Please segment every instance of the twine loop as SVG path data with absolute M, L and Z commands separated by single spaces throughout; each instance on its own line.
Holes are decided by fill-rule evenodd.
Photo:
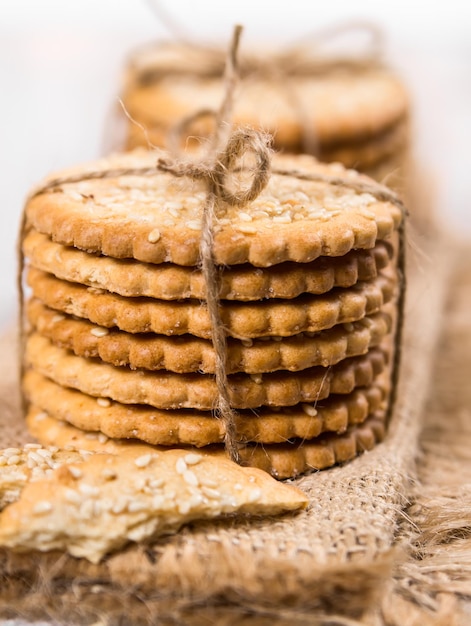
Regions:
M 187 177 L 197 180 L 204 179 L 207 183 L 209 192 L 213 194 L 219 200 L 232 206 L 241 207 L 255 199 L 267 185 L 270 175 L 271 152 L 270 147 L 271 139 L 268 135 L 250 128 L 240 128 L 231 133 L 225 147 L 217 156 L 214 163 L 194 163 L 173 160 L 166 158 L 159 158 L 157 162 L 158 169 L 178 177 Z M 238 167 L 238 162 L 250 153 L 255 157 L 255 163 L 252 168 Z M 237 175 L 249 171 L 251 179 L 246 187 Z

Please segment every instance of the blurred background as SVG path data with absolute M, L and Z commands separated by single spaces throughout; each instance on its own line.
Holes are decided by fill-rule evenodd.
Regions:
M 20 213 L 26 193 L 32 184 L 51 171 L 97 157 L 103 153 L 106 121 L 119 93 L 122 69 L 127 55 L 135 46 L 160 38 L 171 38 L 174 33 L 149 0 L 0 0 L 0 175 L 2 198 L 0 210 L 0 329 L 13 320 L 15 311 L 15 247 Z M 319 28 L 353 19 L 365 19 L 379 25 L 385 33 L 386 58 L 400 73 L 413 96 L 416 157 L 428 169 L 445 226 L 462 236 L 471 236 L 471 176 L 468 166 L 471 141 L 471 3 L 455 0 L 440 2 L 412 0 L 387 3 L 374 0 L 330 0 L 324 3 L 301 0 L 282 2 L 245 0 L 218 2 L 207 0 L 161 0 L 158 5 L 192 40 L 226 42 L 236 21 L 245 25 L 242 45 L 264 41 L 283 46 Z

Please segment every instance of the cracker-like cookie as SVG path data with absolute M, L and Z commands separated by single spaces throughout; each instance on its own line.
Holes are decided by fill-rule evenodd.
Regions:
M 40 481 L 28 484 L 22 491 L 19 501 L 9 506 L 0 517 L 0 545 L 22 551 L 62 549 L 77 557 L 84 557 L 95 563 L 108 553 L 125 545 L 130 541 L 141 542 L 178 529 L 183 524 L 196 519 L 214 518 L 229 514 L 273 515 L 305 508 L 309 500 L 299 489 L 276 482 L 264 472 L 251 468 L 244 468 L 224 458 L 205 456 L 180 450 L 173 450 L 136 455 L 131 449 L 124 449 L 119 455 L 93 454 L 83 462 L 62 466 Z
M 28 319 L 32 327 L 55 344 L 87 358 L 97 358 L 117 366 L 128 366 L 133 369 L 164 370 L 180 373 L 198 372 L 215 373 L 215 353 L 209 341 L 187 335 L 180 337 L 168 337 L 152 334 L 132 334 L 113 329 L 109 330 L 86 321 L 48 309 L 38 300 L 34 298 L 27 303 Z M 391 328 L 391 305 L 386 305 L 383 312 L 367 316 L 359 321 L 334 327 L 316 334 L 300 334 L 286 338 L 266 338 L 245 342 L 228 338 L 226 370 L 229 375 L 240 371 L 252 374 L 257 374 L 280 370 L 297 371 L 320 365 L 325 367 L 333 365 L 346 358 L 361 355 L 378 345 Z
M 321 470 L 351 460 L 363 452 L 371 449 L 385 437 L 385 422 L 384 413 L 380 411 L 361 424 L 351 427 L 341 436 L 330 433 L 326 433 L 318 438 L 311 441 L 302 441 L 287 445 L 279 444 L 268 446 L 245 446 L 240 452 L 242 461 L 248 465 L 263 469 L 278 479 L 294 477 L 311 470 Z
M 52 445 L 45 447 L 35 443 L 28 443 L 22 448 L 12 447 L 0 450 L 0 510 L 18 499 L 22 490 L 27 483 L 39 480 L 50 474 L 55 469 L 64 464 L 80 462 L 86 459 L 92 452 L 84 450 L 80 451 L 73 449 L 62 449 Z
M 32 404 L 54 417 L 84 430 L 99 431 L 113 438 L 135 438 L 156 445 L 193 445 L 198 447 L 222 442 L 224 437 L 224 424 L 208 412 L 182 409 L 173 411 L 156 409 L 147 405 L 126 405 L 104 398 L 94 398 L 78 391 L 62 387 L 34 371 L 30 371 L 25 375 L 24 388 L 26 395 Z M 240 441 L 253 441 L 265 443 L 278 443 L 294 438 L 312 439 L 325 431 L 344 432 L 349 425 L 361 423 L 372 413 L 381 408 L 388 394 L 389 384 L 386 377 L 379 376 L 371 386 L 357 389 L 350 394 L 343 396 L 333 396 L 321 402 L 273 409 L 263 408 L 258 411 L 239 411 L 236 420 L 237 435 Z
M 225 327 L 229 336 L 243 339 L 267 336 L 290 336 L 303 332 L 316 332 L 330 328 L 336 324 L 353 322 L 380 310 L 394 295 L 396 280 L 390 275 L 381 273 L 376 279 L 359 283 L 348 289 L 337 289 L 321 296 L 304 295 L 292 300 L 269 300 L 253 303 L 234 302 L 221 304 L 220 309 L 221 322 Z M 34 268 L 28 270 L 28 283 L 32 288 L 33 294 L 49 307 L 93 322 L 107 328 L 117 327 L 131 333 L 153 332 L 168 335 L 190 334 L 202 338 L 211 338 L 211 326 L 206 304 L 200 301 L 160 301 L 142 298 L 128 298 L 61 280 Z
M 360 425 L 350 427 L 344 434 L 338 435 L 327 433 L 311 441 L 270 445 L 248 445 L 241 449 L 241 455 L 246 463 L 263 469 L 278 479 L 293 477 L 313 469 L 320 470 L 351 459 L 365 450 L 369 450 L 385 437 L 385 412 L 378 412 Z M 120 454 L 123 449 L 132 448 L 143 454 L 154 449 L 154 447 L 134 440 L 112 439 L 100 432 L 86 432 L 67 423 L 55 419 L 32 406 L 27 416 L 27 423 L 30 433 L 45 446 L 55 443 L 62 446 L 71 445 L 81 449 Z M 198 450 L 201 454 L 224 455 L 223 446 L 209 446 Z
M 25 360 L 36 371 L 63 386 L 74 388 L 94 397 L 108 397 L 125 404 L 148 404 L 159 409 L 172 409 L 193 408 L 201 410 L 213 410 L 217 403 L 218 393 L 215 377 L 207 374 L 178 374 L 167 372 L 132 371 L 127 368 L 120 368 L 97 361 L 76 356 L 70 352 L 55 346 L 46 338 L 36 333 L 30 336 L 27 342 Z M 363 356 L 341 362 L 335 366 L 327 368 L 319 367 L 293 373 L 281 372 L 257 375 L 237 374 L 228 376 L 228 387 L 231 406 L 238 409 L 256 408 L 262 406 L 278 407 L 295 405 L 304 402 L 318 402 L 333 394 L 348 394 L 356 388 L 370 385 L 387 364 L 387 352 L 376 349 Z
M 270 51 L 265 50 L 258 71 L 256 60 L 249 59 L 247 74 L 243 70 L 238 99 L 234 104 L 234 121 L 238 124 L 262 128 L 275 135 L 276 145 L 284 149 L 299 147 L 307 128 L 312 129 L 320 146 L 369 139 L 406 117 L 409 99 L 403 83 L 388 69 L 375 67 L 335 71 L 305 71 L 304 59 L 300 59 L 293 71 L 283 66 L 274 55 L 270 66 Z M 156 125 L 161 128 L 160 145 L 165 145 L 165 133 L 177 122 L 198 110 L 209 109 L 216 110 L 224 96 L 223 63 L 216 74 L 212 62 L 210 76 L 199 76 L 199 71 L 207 65 L 207 60 L 199 58 L 200 51 L 170 45 L 150 51 L 139 50 L 129 65 L 122 97 L 130 118 L 151 129 Z M 176 64 L 185 70 L 171 73 Z M 244 55 L 240 55 L 240 66 L 244 68 Z M 147 145 L 142 132 L 140 145 Z M 306 62 L 308 68 L 311 61 L 308 51 Z
M 320 147 L 318 158 L 322 161 L 329 162 L 340 162 L 345 166 L 364 172 L 374 167 L 379 163 L 400 153 L 408 146 L 410 135 L 410 126 L 406 118 L 400 120 L 395 124 L 380 131 L 374 136 L 362 141 L 342 142 Z
M 169 264 L 152 265 L 129 260 L 121 260 L 90 254 L 52 242 L 48 237 L 33 230 L 26 237 L 23 243 L 23 251 L 30 265 L 64 280 L 106 290 L 124 296 L 136 297 L 145 296 L 166 300 L 189 298 L 206 299 L 206 289 L 203 276 L 200 270 Z M 357 282 L 375 278 L 379 270 L 386 268 L 392 253 L 392 247 L 384 242 L 380 242 L 371 250 L 353 250 L 344 257 L 332 258 L 321 257 L 307 264 L 285 263 L 264 269 L 246 265 L 226 268 L 220 274 L 219 299 L 246 301 L 270 298 L 293 298 L 303 293 L 323 294 L 335 287 L 350 287 Z
M 355 248 L 372 249 L 378 240 L 387 239 L 398 228 L 402 218 L 402 210 L 393 203 L 378 200 L 368 193 L 358 193 L 347 185 L 335 186 L 276 173 L 277 167 L 289 171 L 298 170 L 306 174 L 340 176 L 353 183 L 360 181 L 372 183 L 370 179 L 337 164 L 325 165 L 308 156 L 295 157 L 276 155 L 273 159 L 273 173 L 267 186 L 256 199 L 242 209 L 227 205 L 219 208 L 213 243 L 214 261 L 221 266 L 248 263 L 262 267 L 289 261 L 307 263 L 321 256 L 341 256 Z M 124 176 L 71 183 L 32 196 L 26 207 L 27 222 L 38 231 L 51 236 L 54 241 L 67 245 L 117 258 L 132 258 L 151 263 L 171 262 L 180 265 L 197 266 L 200 257 L 201 217 L 206 194 L 203 182 L 175 179 L 172 175 L 156 172 L 155 176 Z M 83 173 L 108 167 L 154 168 L 158 153 L 126 154 L 84 166 Z

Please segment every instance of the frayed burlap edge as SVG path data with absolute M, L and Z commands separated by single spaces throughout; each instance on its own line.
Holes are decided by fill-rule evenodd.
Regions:
M 382 444 L 348 465 L 300 479 L 297 483 L 309 494 L 312 503 L 306 513 L 281 519 L 197 524 L 147 547 L 132 547 L 97 566 L 59 553 L 16 555 L 6 551 L 0 552 L 0 616 L 49 617 L 62 623 L 145 624 L 157 623 L 194 624 L 267 624 L 291 622 L 297 624 L 399 624 L 400 606 L 409 615 L 420 605 L 421 624 L 434 623 L 452 606 L 439 589 L 421 588 L 423 555 L 434 559 L 421 543 L 421 533 L 409 520 L 413 510 L 406 512 L 418 490 L 415 468 L 420 417 L 428 392 L 428 385 L 448 273 L 447 246 L 436 241 L 423 256 L 411 241 L 403 362 L 398 397 L 387 440 Z M 17 426 L 13 437 L 18 439 L 20 420 L 13 407 L 6 407 L 0 419 L 5 420 L 2 436 L 5 440 L 13 422 Z M 417 503 L 422 517 L 429 509 Z M 13 389 L 11 379 L 3 396 Z

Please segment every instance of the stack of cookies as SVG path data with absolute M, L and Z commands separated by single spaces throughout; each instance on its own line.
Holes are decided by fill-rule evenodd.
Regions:
M 283 69 L 283 60 L 265 53 L 263 57 L 241 58 L 242 78 L 233 114 L 235 123 L 263 129 L 273 135 L 276 148 L 285 152 L 313 154 L 323 162 L 339 162 L 381 181 L 399 169 L 402 183 L 408 170 L 410 135 L 408 94 L 402 82 L 392 71 L 382 67 L 372 58 L 369 63 L 357 64 L 350 60 L 354 53 L 342 61 L 316 64 L 309 56 L 298 58 L 296 63 Z M 207 49 L 178 44 L 162 44 L 138 51 L 132 56 L 126 69 L 122 100 L 127 113 L 125 146 L 129 149 L 139 146 L 165 146 L 171 128 L 197 111 L 216 109 L 224 94 L 224 56 Z M 190 140 L 184 146 L 191 145 L 191 137 L 206 137 L 213 129 L 209 119 L 201 119 L 187 130 Z
M 27 204 L 23 249 L 28 265 L 27 280 L 32 294 L 26 305 L 29 327 L 25 355 L 24 392 L 29 403 L 28 422 L 33 433 L 46 445 L 51 423 L 67 423 L 71 443 L 80 439 L 82 448 L 97 435 L 102 440 L 138 440 L 152 446 L 194 447 L 212 454 L 223 454 L 224 423 L 212 414 L 218 399 L 215 377 L 215 356 L 206 301 L 206 284 L 199 267 L 202 212 L 206 196 L 205 184 L 152 170 L 157 154 L 137 151 L 94 163 L 33 194 Z M 219 203 L 212 251 L 220 274 L 220 316 L 227 335 L 226 369 L 231 406 L 237 411 L 236 426 L 242 461 L 284 478 L 344 461 L 375 444 L 384 434 L 391 381 L 392 339 L 399 279 L 395 252 L 402 213 L 399 207 L 355 186 L 366 178 L 338 165 L 321 165 L 311 157 L 275 156 L 272 164 L 286 173 L 273 173 L 265 190 L 242 209 Z M 343 187 L 308 179 L 310 175 L 344 177 Z

